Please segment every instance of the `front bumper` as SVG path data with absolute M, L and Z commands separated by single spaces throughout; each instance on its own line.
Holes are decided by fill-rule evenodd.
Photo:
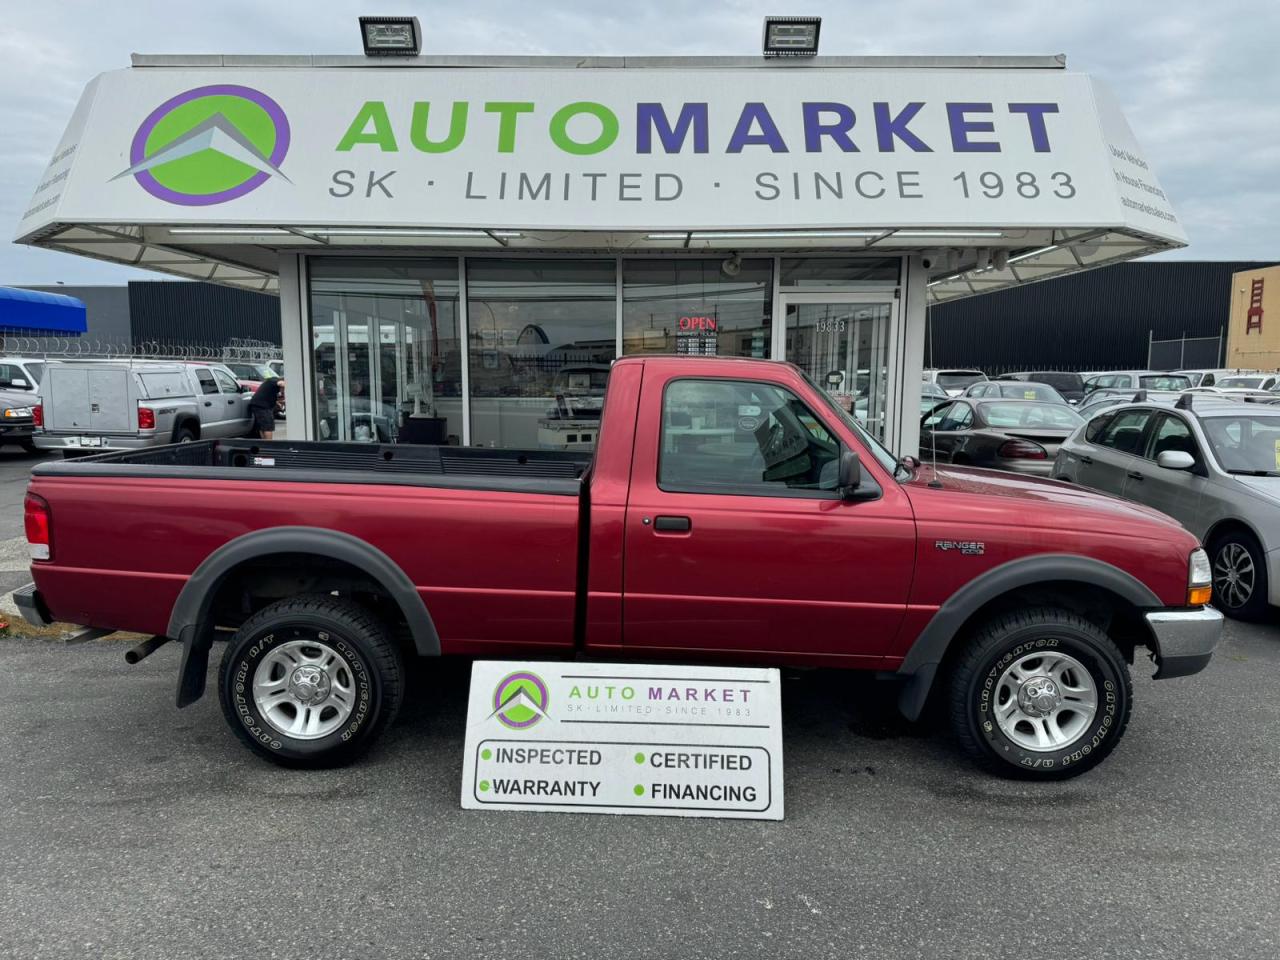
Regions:
M 46 627 L 54 623 L 47 608 L 33 582 L 14 591 L 13 596 L 15 605 L 24 619 L 31 625 L 39 627 Z
M 1201 671 L 1206 667 L 1221 637 L 1224 619 L 1222 614 L 1211 606 L 1196 609 L 1169 609 L 1150 612 L 1144 615 L 1155 641 L 1155 656 L 1158 666 L 1155 679 L 1164 679 L 1190 675 Z

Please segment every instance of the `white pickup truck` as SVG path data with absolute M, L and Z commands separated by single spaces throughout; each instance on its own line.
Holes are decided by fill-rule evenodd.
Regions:
M 35 413 L 35 444 L 39 449 L 63 451 L 64 456 L 109 450 L 127 450 L 202 439 L 241 437 L 249 434 L 252 422 L 248 407 L 249 397 L 225 365 L 213 363 L 152 361 L 79 360 L 50 365 L 41 381 Z

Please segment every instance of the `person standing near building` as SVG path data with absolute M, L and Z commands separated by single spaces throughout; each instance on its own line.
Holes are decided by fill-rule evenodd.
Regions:
M 255 391 L 249 406 L 254 425 L 260 438 L 266 440 L 272 440 L 273 436 L 276 412 L 283 400 L 284 378 L 276 376 L 272 376 L 261 383 Z

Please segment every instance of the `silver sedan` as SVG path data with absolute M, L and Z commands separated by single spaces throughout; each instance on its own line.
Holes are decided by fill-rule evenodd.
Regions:
M 1201 396 L 1184 397 L 1175 404 L 1148 401 L 1108 408 L 1094 416 L 1059 447 L 1052 476 L 1154 507 L 1182 523 L 1205 543 L 1213 565 L 1214 603 L 1229 615 L 1244 619 L 1262 619 L 1280 600 L 1280 407 Z

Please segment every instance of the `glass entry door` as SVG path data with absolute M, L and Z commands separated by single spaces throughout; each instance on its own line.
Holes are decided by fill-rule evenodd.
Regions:
M 786 344 L 786 359 L 794 363 L 831 394 L 840 405 L 848 410 L 878 438 L 884 440 L 888 399 L 888 343 L 897 302 L 890 296 L 841 296 L 836 293 L 782 294 Z

